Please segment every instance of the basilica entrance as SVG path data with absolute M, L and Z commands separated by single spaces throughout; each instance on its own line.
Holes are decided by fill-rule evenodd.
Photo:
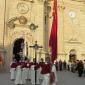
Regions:
M 22 38 L 17 39 L 14 43 L 13 50 L 13 55 L 14 55 L 19 57 L 18 53 L 23 51 L 22 44 L 24 43 L 24 39 Z
M 75 49 L 71 49 L 69 53 L 69 61 L 71 62 L 76 61 L 76 50 Z

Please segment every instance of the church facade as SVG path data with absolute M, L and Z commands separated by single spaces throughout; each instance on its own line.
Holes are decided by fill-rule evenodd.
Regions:
M 52 0 L 48 0 L 48 2 L 46 2 L 46 0 L 7 0 L 0 0 L 0 52 L 4 58 L 6 64 L 8 67 L 14 54 L 17 53 L 25 47 L 24 55 L 26 55 L 30 58 L 35 57 L 35 53 L 34 49 L 29 47 L 35 44 L 35 42 L 36 40 L 38 44 L 44 48 L 38 50 L 37 54 L 38 58 L 41 57 L 45 57 L 46 55 L 49 51 L 49 45 L 48 45 L 50 33 L 52 22 L 52 8 L 53 2 Z M 84 26 L 85 20 L 85 3 L 81 0 L 83 2 L 79 2 L 79 0 L 73 0 L 75 1 L 69 0 L 58 0 L 58 60 L 67 60 L 65 61 L 79 59 L 85 60 L 85 40 L 84 36 L 85 32 L 85 24 Z

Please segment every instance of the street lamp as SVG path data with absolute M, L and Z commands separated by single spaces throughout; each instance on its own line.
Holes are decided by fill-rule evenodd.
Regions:
M 35 51 L 35 66 L 37 62 L 37 50 L 40 48 L 42 48 L 42 46 L 40 46 L 36 43 L 38 42 L 36 40 L 35 43 L 33 46 L 29 46 L 29 47 L 34 49 Z M 36 85 L 37 79 L 37 70 L 35 68 L 35 85 Z

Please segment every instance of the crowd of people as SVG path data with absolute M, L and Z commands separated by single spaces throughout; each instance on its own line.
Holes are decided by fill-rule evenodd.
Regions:
M 85 60 L 81 61 L 83 60 L 76 60 L 78 61 L 71 62 L 68 64 L 68 68 L 71 68 L 67 70 L 69 70 L 74 73 L 78 73 L 79 78 L 80 77 L 85 76 Z
M 27 81 L 31 82 L 32 85 L 36 85 L 34 84 L 41 85 L 56 85 L 57 81 L 56 67 L 55 67 L 54 63 L 52 63 L 50 62 L 50 58 L 48 57 L 45 58 L 45 63 L 42 57 L 39 62 L 36 62 L 36 61 L 35 57 L 32 62 L 26 57 L 22 57 L 24 58 L 20 58 L 20 61 L 18 58 L 18 60 L 15 58 L 14 57 L 10 65 L 10 74 L 11 74 L 10 78 L 13 82 L 14 80 L 15 85 L 25 85 Z
M 57 76 L 57 71 L 64 71 L 62 70 L 69 71 L 75 73 L 77 73 L 79 77 L 85 76 L 85 60 L 81 61 L 82 60 L 77 60 L 72 62 L 68 61 L 70 62 L 66 62 L 64 59 L 64 61 L 60 60 L 59 61 L 51 62 L 50 58 L 48 57 L 45 58 L 45 62 L 43 58 L 41 58 L 37 63 L 36 58 L 33 58 L 32 62 L 31 60 L 26 57 L 22 57 L 18 58 L 20 57 L 16 58 L 18 57 L 13 57 L 13 59 L 10 65 L 10 74 L 11 74 L 10 78 L 13 82 L 14 80 L 15 85 L 25 85 L 27 81 L 31 82 L 32 85 L 38 84 L 36 85 L 56 85 L 58 81 Z
M 79 77 L 85 76 L 85 60 L 77 60 L 72 62 L 68 61 L 70 62 L 63 61 L 59 60 L 61 61 L 56 62 L 58 61 L 55 62 L 56 70 L 59 71 L 66 70 L 70 71 L 74 73 L 77 73 Z

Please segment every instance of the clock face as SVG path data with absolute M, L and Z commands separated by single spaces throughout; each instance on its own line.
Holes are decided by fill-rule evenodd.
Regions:
M 20 12 L 18 13 L 25 14 L 29 11 L 28 5 L 25 3 L 18 3 L 17 6 L 17 10 Z
M 71 18 L 75 18 L 76 14 L 75 11 L 71 11 L 70 10 L 69 15 Z

